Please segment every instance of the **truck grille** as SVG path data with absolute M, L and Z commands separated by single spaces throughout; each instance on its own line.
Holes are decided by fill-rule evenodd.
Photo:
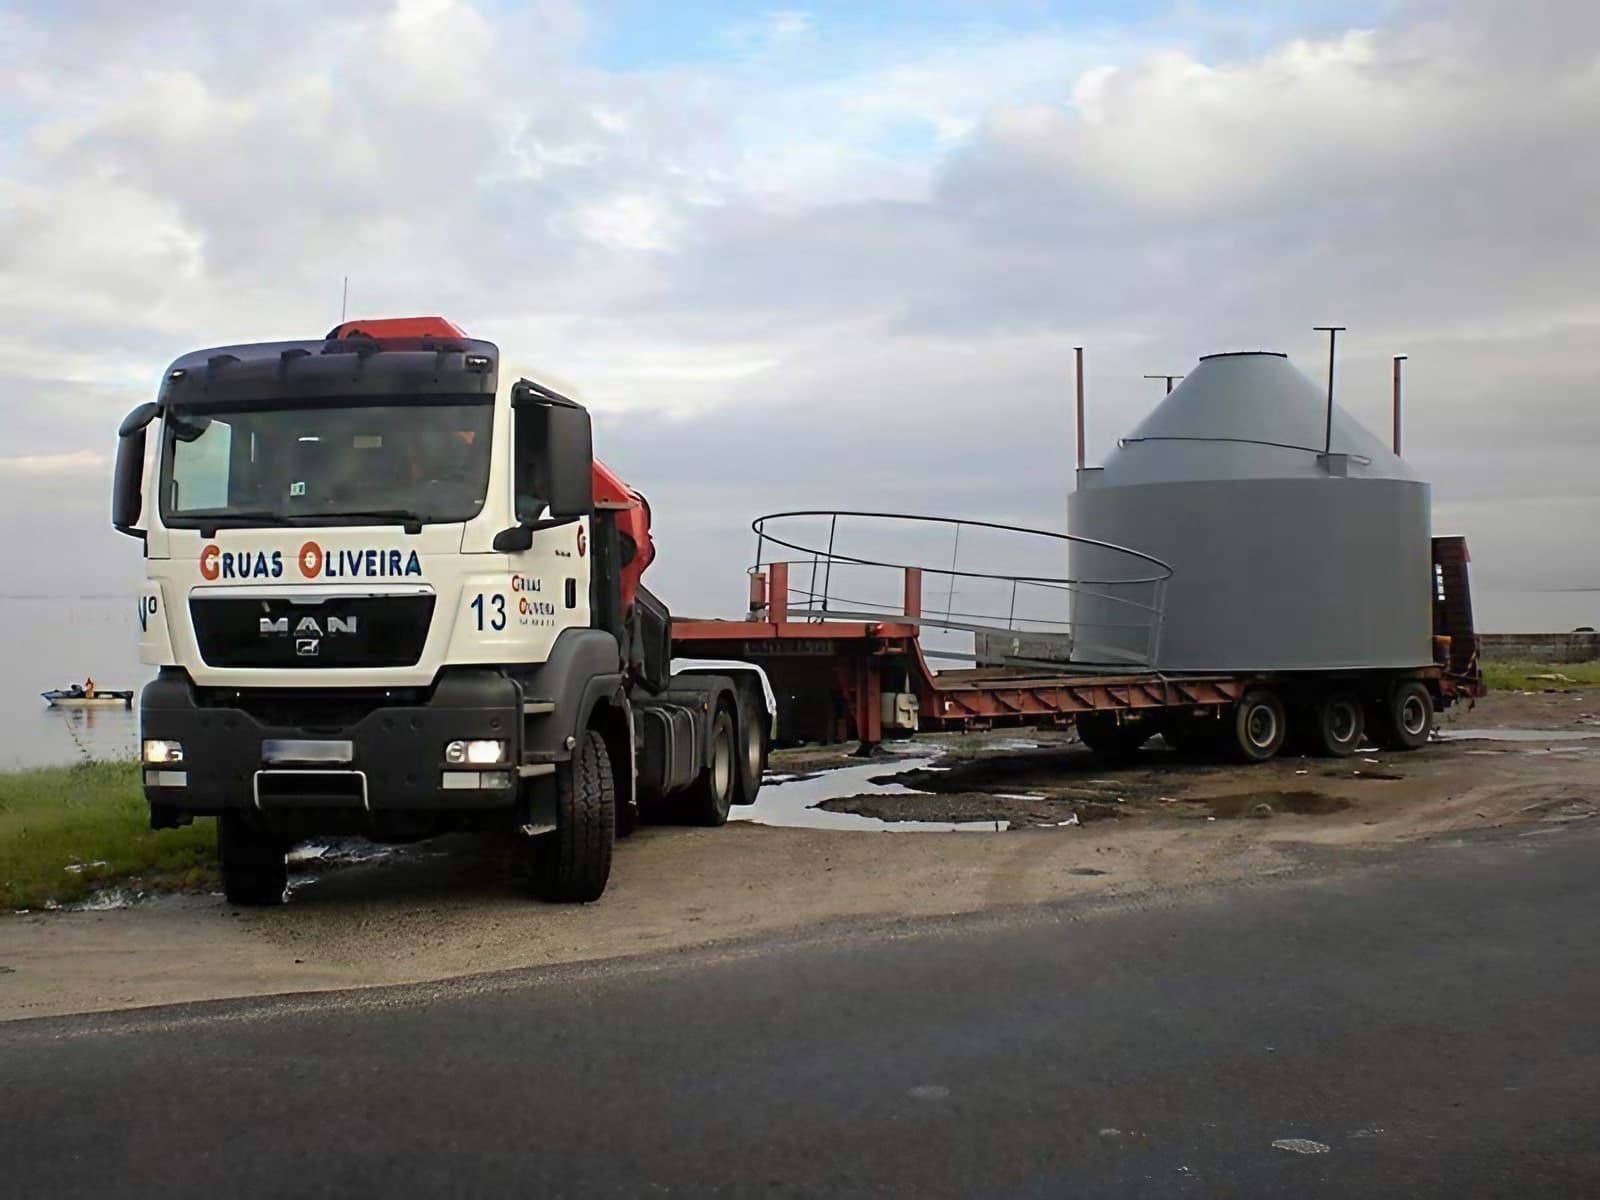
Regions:
M 191 597 L 190 612 L 201 657 L 208 666 L 259 669 L 337 669 L 412 666 L 420 660 L 436 599 L 431 593 L 404 596 L 332 597 L 308 603 L 282 598 Z

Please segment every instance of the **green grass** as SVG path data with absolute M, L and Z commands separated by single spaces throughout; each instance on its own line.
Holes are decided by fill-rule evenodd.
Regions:
M 1555 664 L 1541 664 L 1529 662 L 1483 662 L 1482 669 L 1484 679 L 1489 688 L 1497 690 L 1537 691 L 1554 688 L 1563 689 L 1600 686 L 1600 662 L 1590 662 Z M 1557 680 L 1532 678 L 1541 675 L 1558 675 L 1566 678 Z
M 179 830 L 150 831 L 136 763 L 95 762 L 66 767 L 0 773 L 0 913 L 81 899 L 97 889 L 117 882 L 155 889 L 199 887 L 215 877 L 215 823 L 206 819 Z

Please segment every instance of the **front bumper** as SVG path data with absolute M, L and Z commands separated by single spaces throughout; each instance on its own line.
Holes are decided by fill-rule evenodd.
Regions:
M 236 808 L 460 811 L 509 808 L 517 802 L 521 738 L 522 692 L 516 682 L 493 670 L 459 669 L 443 673 L 432 689 L 391 705 L 360 706 L 360 714 L 335 723 L 309 700 L 299 715 L 292 691 L 273 695 L 270 719 L 249 710 L 241 700 L 230 707 L 215 696 L 201 696 L 185 673 L 168 669 L 142 690 L 139 737 L 180 742 L 184 750 L 181 764 L 144 767 L 145 794 L 153 810 L 208 815 Z M 508 750 L 501 763 L 458 770 L 444 763 L 445 743 L 460 739 L 504 740 Z M 304 761 L 284 755 L 282 743 L 314 743 Z

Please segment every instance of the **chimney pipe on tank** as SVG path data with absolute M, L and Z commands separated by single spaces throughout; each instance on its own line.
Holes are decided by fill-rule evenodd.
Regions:
M 1405 355 L 1396 355 L 1393 359 L 1393 453 L 1398 457 L 1402 455 L 1402 363 L 1409 357 Z
M 1331 433 L 1334 399 L 1334 366 L 1336 332 L 1344 331 L 1346 327 L 1313 327 L 1317 331 L 1329 332 L 1329 349 L 1327 405 L 1324 454 L 1331 454 Z
M 1075 347 L 1076 381 L 1076 439 L 1077 467 L 1081 471 L 1085 465 L 1085 426 L 1084 401 L 1083 347 Z

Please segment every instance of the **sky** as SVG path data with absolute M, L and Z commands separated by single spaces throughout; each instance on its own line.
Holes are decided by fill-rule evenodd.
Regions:
M 651 579 L 675 610 L 732 616 L 742 608 L 756 514 L 787 508 L 895 509 L 1061 528 L 1072 468 L 1072 347 L 1086 348 L 1089 460 L 1099 461 L 1162 395 L 1145 373 L 1181 373 L 1212 350 L 1280 349 L 1317 379 L 1326 367 L 1320 324 L 1340 324 L 1339 402 L 1380 434 L 1388 428 L 1390 356 L 1406 353 L 1406 457 L 1434 484 L 1435 532 L 1467 534 L 1480 593 L 1556 589 L 1581 601 L 1484 615 L 1487 625 L 1560 628 L 1600 590 L 1600 291 L 1600 7 L 1577 0 L 1302 2 L 934 0 L 766 7 L 725 0 L 534 0 L 234 0 L 125 4 L 115 0 L 0 1 L 0 592 L 116 593 L 142 574 L 137 545 L 108 529 L 109 467 L 117 425 L 182 351 L 236 341 L 318 336 L 337 320 L 345 275 L 352 317 L 441 312 L 517 361 L 575 382 L 596 414 L 596 451 L 652 500 L 659 554 Z

